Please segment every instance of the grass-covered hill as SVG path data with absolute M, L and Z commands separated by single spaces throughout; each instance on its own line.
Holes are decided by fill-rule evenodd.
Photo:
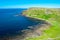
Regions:
M 60 40 L 60 8 L 30 8 L 28 9 L 23 11 L 22 15 L 28 17 L 34 18 L 42 20 L 45 20 L 52 24 L 52 26 L 48 29 L 44 30 L 42 35 L 37 37 L 32 37 L 34 38 L 30 37 L 26 38 L 26 40 Z

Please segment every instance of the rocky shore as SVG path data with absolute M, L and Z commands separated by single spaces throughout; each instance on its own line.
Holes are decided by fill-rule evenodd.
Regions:
M 28 18 L 29 20 L 34 21 L 33 25 L 32 26 L 28 26 L 28 28 L 24 30 L 20 31 L 23 33 L 20 35 L 7 37 L 6 38 L 2 37 L 4 38 L 0 38 L 2 40 L 25 40 L 26 38 L 33 37 L 37 37 L 43 34 L 43 31 L 50 28 L 51 26 L 51 24 L 45 20 L 40 19 L 36 18 L 35 19 L 36 15 L 33 13 L 31 14 L 26 14 L 30 12 L 28 11 L 32 9 L 30 9 L 25 11 L 21 14 L 24 16 Z M 46 9 L 44 9 L 43 14 L 45 10 Z M 39 10 L 41 9 L 36 8 Z M 34 24 L 37 23 L 39 24 Z M 33 10 L 35 10 L 34 8 Z M 41 10 L 43 10 L 42 8 Z M 19 30 L 18 32 L 20 32 Z M 32 11 L 31 10 L 31 12 L 32 12 Z M 34 14 L 34 17 L 33 15 Z
M 29 25 L 27 29 L 20 31 L 24 34 L 20 35 L 19 35 L 11 37 L 0 39 L 3 40 L 25 40 L 26 38 L 33 37 L 37 37 L 43 34 L 43 31 L 47 29 L 52 25 L 44 20 L 41 20 L 33 18 L 29 18 L 27 19 L 37 22 L 35 23 L 39 22 L 38 23 L 37 25 L 30 26 Z

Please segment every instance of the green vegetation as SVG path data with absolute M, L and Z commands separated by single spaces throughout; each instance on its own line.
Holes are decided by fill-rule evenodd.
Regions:
M 53 26 L 48 29 L 44 30 L 42 35 L 38 37 L 32 37 L 34 38 L 29 37 L 31 38 L 26 38 L 26 40 L 60 40 L 60 10 L 59 12 L 60 9 L 56 8 L 31 8 L 23 12 L 23 16 L 24 15 L 28 17 L 36 18 L 40 19 L 44 20 L 42 19 L 46 20 L 52 24 L 52 25 Z

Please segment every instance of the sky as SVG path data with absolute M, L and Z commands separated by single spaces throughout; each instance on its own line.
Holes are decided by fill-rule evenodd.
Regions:
M 0 0 L 0 8 L 23 8 L 36 7 L 41 7 L 54 8 L 60 8 L 60 0 Z

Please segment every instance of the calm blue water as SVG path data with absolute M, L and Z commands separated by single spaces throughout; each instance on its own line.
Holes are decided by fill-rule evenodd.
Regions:
M 5 35 L 7 33 L 11 34 L 14 33 L 19 30 L 22 30 L 25 25 L 26 27 L 28 24 L 27 25 L 28 21 L 24 18 L 26 17 L 20 16 L 14 16 L 17 15 L 21 14 L 22 11 L 27 9 L 0 9 L 0 35 Z
M 2 36 L 8 34 L 14 34 L 18 31 L 20 30 L 20 31 L 27 28 L 27 26 L 30 26 L 34 24 L 33 21 L 28 20 L 28 18 L 24 17 L 20 15 L 21 16 L 15 16 L 21 14 L 23 10 L 27 10 L 25 9 L 0 9 L 0 36 Z

